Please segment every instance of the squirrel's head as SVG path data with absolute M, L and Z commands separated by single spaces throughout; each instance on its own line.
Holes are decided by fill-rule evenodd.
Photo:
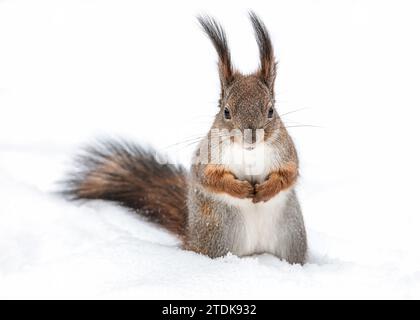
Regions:
M 239 130 L 243 131 L 247 129 L 252 130 L 253 133 L 259 129 L 264 130 L 264 136 L 266 140 L 274 130 L 283 128 L 280 118 L 275 109 L 274 85 L 276 74 L 276 63 L 273 51 L 273 47 L 267 30 L 265 26 L 255 13 L 250 12 L 249 16 L 253 26 L 259 50 L 260 60 L 260 65 L 257 71 L 251 74 L 245 75 L 234 69 L 231 61 L 231 57 L 225 32 L 219 23 L 214 19 L 207 16 L 198 18 L 203 29 L 210 39 L 216 49 L 219 59 L 218 66 L 221 88 L 221 93 L 219 101 L 219 110 L 212 127 L 216 129 Z M 252 134 L 252 143 L 255 143 L 255 134 Z

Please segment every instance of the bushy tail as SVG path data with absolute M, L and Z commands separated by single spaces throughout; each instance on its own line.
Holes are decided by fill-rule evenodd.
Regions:
M 136 144 L 114 141 L 106 141 L 87 148 L 79 156 L 76 162 L 77 168 L 65 182 L 66 187 L 64 193 L 72 199 L 100 199 L 112 201 L 132 209 L 144 216 L 182 237 L 185 233 L 187 214 L 186 202 L 187 192 L 186 171 L 180 167 L 170 164 L 160 164 L 155 158 L 155 154 L 151 151 L 147 151 Z

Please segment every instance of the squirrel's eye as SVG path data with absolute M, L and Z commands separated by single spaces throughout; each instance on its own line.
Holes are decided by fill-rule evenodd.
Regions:
M 268 112 L 268 118 L 272 118 L 274 113 L 274 109 L 271 107 Z
M 224 110 L 224 118 L 227 119 L 231 119 L 231 115 L 229 109 L 225 107 Z

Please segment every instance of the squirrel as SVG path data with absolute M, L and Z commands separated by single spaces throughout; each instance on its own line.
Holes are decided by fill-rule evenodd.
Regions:
M 229 253 L 240 256 L 268 253 L 294 264 L 304 264 L 307 256 L 307 239 L 301 208 L 294 189 L 298 178 L 299 161 L 294 144 L 275 108 L 274 86 L 276 75 L 276 63 L 271 40 L 265 24 L 254 12 L 249 13 L 259 50 L 260 66 L 256 72 L 246 75 L 233 68 L 225 31 L 215 19 L 208 16 L 199 16 L 197 20 L 217 51 L 220 87 L 219 109 L 209 132 L 197 146 L 189 172 L 179 165 L 160 163 L 154 151 L 135 144 L 118 140 L 104 141 L 88 147 L 76 158 L 77 168 L 68 178 L 64 193 L 74 200 L 91 199 L 100 199 L 112 201 L 129 208 L 176 234 L 181 240 L 183 248 L 214 258 L 224 256 Z M 263 159 L 256 166 L 255 158 Z M 247 141 L 236 138 L 242 135 Z

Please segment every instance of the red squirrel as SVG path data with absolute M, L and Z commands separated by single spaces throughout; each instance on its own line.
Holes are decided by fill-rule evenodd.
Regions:
M 260 56 L 260 66 L 256 72 L 246 75 L 233 68 L 226 35 L 220 24 L 212 18 L 205 16 L 197 18 L 215 48 L 219 57 L 218 68 L 221 88 L 218 111 L 208 135 L 198 144 L 189 173 L 182 167 L 157 161 L 154 152 L 132 143 L 108 141 L 89 147 L 78 159 L 78 168 L 67 181 L 66 194 L 75 199 L 100 199 L 113 201 L 129 208 L 170 230 L 181 238 L 184 248 L 215 258 L 231 253 L 240 256 L 264 253 L 270 253 L 291 263 L 304 264 L 307 253 L 306 233 L 300 206 L 294 189 L 298 176 L 299 163 L 294 144 L 275 107 L 274 85 L 276 76 L 276 63 L 269 34 L 266 27 L 257 15 L 251 11 L 250 19 L 254 29 Z M 247 131 L 250 139 L 236 139 L 237 135 L 244 137 Z M 251 160 L 259 157 L 261 161 L 256 165 Z M 263 137 L 258 140 L 257 133 L 262 131 Z

